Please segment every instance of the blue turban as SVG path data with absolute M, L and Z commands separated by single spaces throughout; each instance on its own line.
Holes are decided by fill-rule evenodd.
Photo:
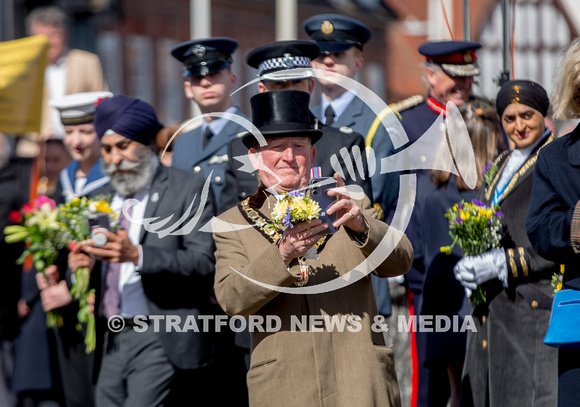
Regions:
M 132 98 L 122 95 L 116 95 L 116 96 L 102 100 L 97 107 L 95 112 L 94 121 L 95 129 L 100 140 L 109 129 L 127 138 L 148 146 L 163 126 L 158 120 L 154 108 L 149 104 L 139 99 Z

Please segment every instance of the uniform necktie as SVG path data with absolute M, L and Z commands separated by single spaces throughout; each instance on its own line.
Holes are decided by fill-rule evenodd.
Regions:
M 333 124 L 335 116 L 334 110 L 333 110 L 331 105 L 330 105 L 326 108 L 325 112 L 325 116 L 326 120 L 325 123 L 327 126 L 331 126 Z
M 114 315 L 118 315 L 120 311 L 120 295 L 118 286 L 119 280 L 120 270 L 122 263 L 108 263 L 107 270 L 105 277 L 105 284 L 102 303 L 102 308 L 104 316 L 108 319 Z M 118 220 L 118 221 L 121 228 L 128 231 L 130 226 L 130 222 L 126 217 L 122 210 Z M 127 211 L 130 216 L 133 208 L 133 207 L 131 206 Z M 126 199 L 130 199 L 129 195 Z
M 203 144 L 203 148 L 205 148 L 209 142 L 212 137 L 213 137 L 213 133 L 210 127 L 208 126 L 207 126 L 204 132 Z

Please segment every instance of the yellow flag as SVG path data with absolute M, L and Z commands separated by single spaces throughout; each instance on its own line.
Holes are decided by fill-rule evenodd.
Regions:
M 0 132 L 19 134 L 27 132 L 39 132 L 44 88 L 44 75 L 48 60 L 47 56 L 48 46 L 48 37 L 41 35 L 10 41 L 0 42 Z

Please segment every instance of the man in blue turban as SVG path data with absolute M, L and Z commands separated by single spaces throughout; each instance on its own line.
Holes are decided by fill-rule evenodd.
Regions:
M 214 270 L 214 241 L 198 229 L 211 219 L 214 204 L 209 187 L 202 176 L 163 166 L 149 146 L 162 125 L 158 120 L 153 107 L 141 100 L 119 95 L 104 100 L 97 106 L 94 123 L 100 141 L 104 170 L 111 178 L 110 188 L 111 208 L 119 214 L 119 231 L 102 231 L 107 241 L 98 247 L 96 239 L 82 242 L 70 253 L 69 266 L 73 272 L 79 267 L 91 265 L 91 257 L 99 260 L 92 269 L 102 273 L 103 286 L 97 289 L 95 315 L 109 326 L 104 332 L 101 364 L 97 383 L 96 400 L 98 406 L 138 406 L 167 405 L 173 400 L 180 400 L 192 381 L 200 384 L 200 388 L 210 392 L 203 379 L 210 380 L 208 372 L 212 363 L 211 346 L 203 329 L 186 331 L 193 325 L 204 326 L 197 320 L 201 312 L 208 309 Z M 97 323 L 97 327 L 106 327 L 105 323 Z

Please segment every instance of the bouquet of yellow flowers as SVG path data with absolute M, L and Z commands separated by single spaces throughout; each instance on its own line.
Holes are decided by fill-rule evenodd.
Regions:
M 278 231 L 281 225 L 292 228 L 297 224 L 319 218 L 321 210 L 318 202 L 305 195 L 304 191 L 294 190 L 279 197 L 270 218 L 275 222 L 273 225 Z M 309 268 L 305 262 L 305 258 L 316 260 L 318 259 L 317 251 L 315 247 L 311 247 L 303 257 L 298 258 L 301 272 L 301 278 L 295 284 L 302 287 L 308 280 Z
M 284 194 L 278 199 L 271 216 L 272 220 L 278 225 L 283 225 L 290 228 L 293 228 L 295 224 L 319 218 L 321 209 L 318 203 L 307 196 L 303 191 L 296 190 Z
M 67 236 L 71 242 L 76 242 L 89 239 L 91 233 L 87 221 L 87 216 L 98 213 L 104 213 L 108 215 L 109 221 L 113 230 L 116 226 L 115 223 L 117 216 L 110 207 L 107 199 L 91 200 L 84 197 L 74 199 L 70 202 L 59 206 L 59 213 L 58 217 L 62 225 Z M 89 279 L 90 275 L 88 267 L 82 267 L 75 271 L 75 280 L 71 290 L 71 294 L 75 299 L 79 301 L 79 310 L 77 314 L 77 329 L 82 332 L 82 327 L 81 323 L 87 323 L 87 330 L 85 336 L 85 347 L 86 353 L 92 352 L 95 348 L 96 342 L 94 313 L 92 309 L 94 302 L 95 291 L 89 287 Z
M 59 210 L 53 200 L 45 196 L 39 196 L 33 200 L 32 204 L 24 204 L 20 211 L 12 211 L 9 216 L 14 225 L 6 226 L 4 230 L 6 243 L 25 242 L 26 248 L 16 263 L 23 264 L 28 257 L 32 257 L 32 265 L 37 272 L 42 272 L 56 261 L 60 250 L 67 246 L 68 240 L 58 219 Z M 62 325 L 62 317 L 55 311 L 47 312 L 47 325 L 50 327 Z
M 449 233 L 454 242 L 450 246 L 440 247 L 442 253 L 450 254 L 453 247 L 458 244 L 466 256 L 475 256 L 480 255 L 490 249 L 500 247 L 501 233 L 501 220 L 504 216 L 499 210 L 499 206 L 494 204 L 490 207 L 475 199 L 470 203 L 462 200 L 447 210 L 445 216 L 449 221 Z M 470 300 L 478 304 L 486 301 L 485 296 L 479 286 L 472 294 Z

